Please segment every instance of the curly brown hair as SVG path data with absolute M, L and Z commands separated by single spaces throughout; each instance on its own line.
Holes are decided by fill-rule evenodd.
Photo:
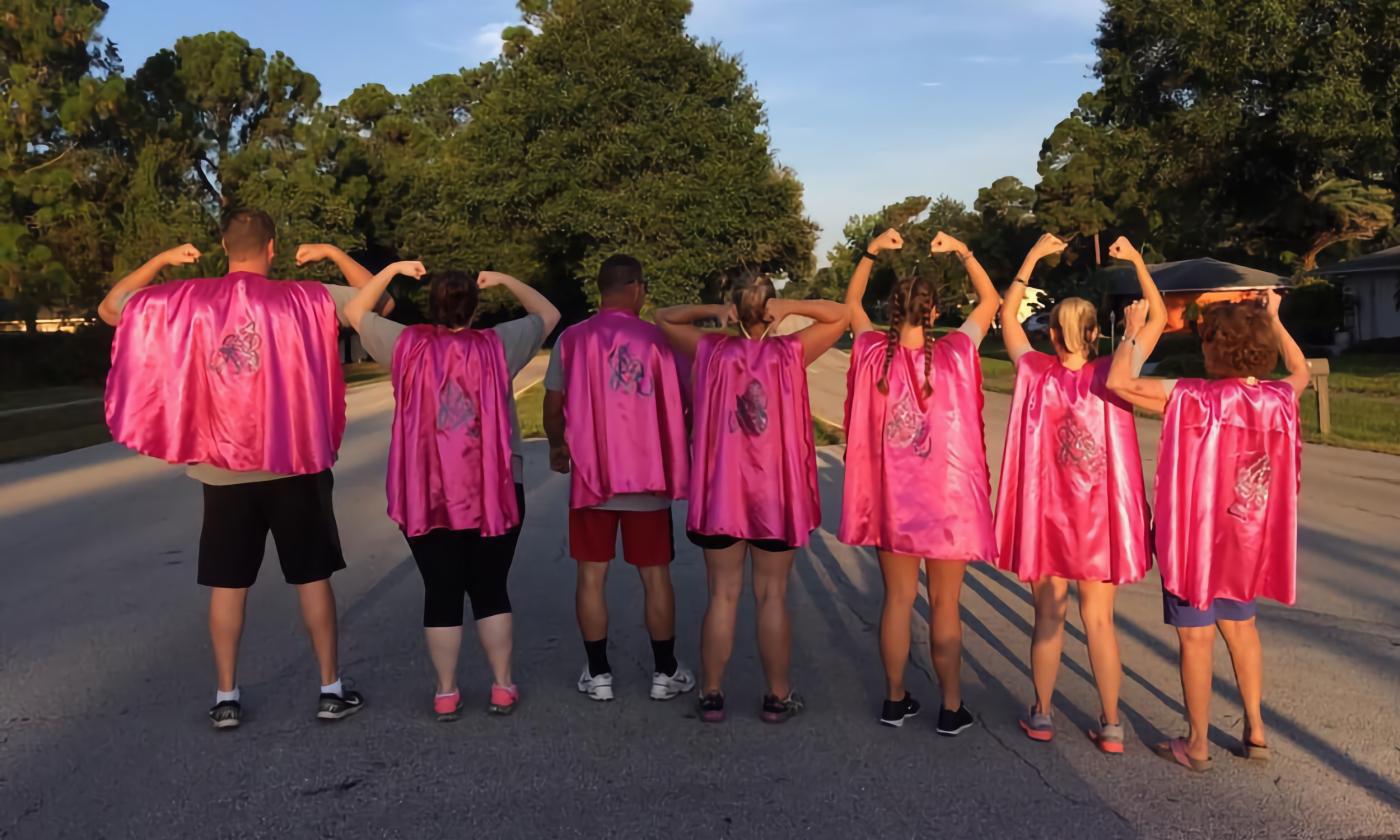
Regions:
M 1236 303 L 1222 302 L 1208 305 L 1202 312 L 1200 330 L 1205 366 L 1208 376 L 1215 379 L 1252 377 L 1263 378 L 1273 372 L 1278 362 L 1278 345 L 1273 333 L 1272 315 L 1255 303 Z

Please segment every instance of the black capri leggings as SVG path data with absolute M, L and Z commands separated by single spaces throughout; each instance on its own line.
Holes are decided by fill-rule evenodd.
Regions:
M 437 529 L 416 537 L 406 537 L 424 583 L 424 602 L 423 623 L 425 627 L 458 627 L 464 624 L 464 596 L 470 598 L 474 620 L 511 612 L 507 581 L 520 532 L 518 524 L 514 529 L 497 537 L 482 537 L 478 530 L 459 530 Z M 516 494 L 522 520 L 525 512 L 523 484 L 516 483 Z

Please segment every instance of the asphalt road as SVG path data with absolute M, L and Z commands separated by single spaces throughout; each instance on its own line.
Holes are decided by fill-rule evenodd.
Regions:
M 316 674 L 289 590 L 270 556 L 251 600 L 241 679 L 247 715 L 240 731 L 213 732 L 204 716 L 214 687 L 205 628 L 205 595 L 193 582 L 201 494 L 180 470 L 104 445 L 0 469 L 0 837 L 740 837 L 1375 837 L 1400 831 L 1400 458 L 1308 446 L 1304 464 L 1299 606 L 1261 608 L 1266 660 L 1266 713 L 1277 758 L 1263 767 L 1232 756 L 1241 721 L 1223 646 L 1218 646 L 1215 769 L 1197 777 L 1153 757 L 1143 744 L 1182 730 L 1173 636 L 1162 624 L 1155 577 L 1120 592 L 1119 627 L 1125 665 L 1123 707 L 1131 743 L 1123 758 L 1100 757 L 1081 733 L 1098 710 L 1076 618 L 1060 682 L 1059 737 L 1049 746 L 1024 740 L 1013 720 L 1030 695 L 1026 657 L 1031 609 L 1024 586 L 985 566 L 971 569 L 964 596 L 967 699 L 980 724 L 957 739 L 938 738 L 929 714 L 896 731 L 875 724 L 882 686 L 876 636 L 881 586 L 872 554 L 841 545 L 824 529 L 799 559 L 792 586 L 796 683 L 808 700 L 808 713 L 779 728 L 757 721 L 761 679 L 746 608 L 729 689 L 731 720 L 717 727 L 700 724 L 689 698 L 663 705 L 646 699 L 650 661 L 635 574 L 620 566 L 610 579 L 617 702 L 593 705 L 572 686 L 584 658 L 572 612 L 572 566 L 565 540 L 566 479 L 548 473 L 543 443 L 528 444 L 526 526 L 512 579 L 522 708 L 508 720 L 474 714 L 444 726 L 429 715 L 431 680 L 419 628 L 421 586 L 405 545 L 383 512 L 383 474 L 392 400 L 383 384 L 351 391 L 349 428 L 336 473 L 336 504 L 350 568 L 337 576 L 346 678 L 370 700 L 362 715 L 332 726 L 314 722 Z M 705 592 L 700 552 L 682 542 L 675 566 L 682 659 L 694 665 Z M 819 361 L 811 386 L 817 413 L 840 420 L 841 358 Z M 833 530 L 839 515 L 840 452 L 821 453 L 826 523 Z M 468 701 L 484 708 L 489 677 L 477 649 L 467 646 L 462 677 Z M 937 701 L 926 648 L 915 655 L 910 688 L 931 707 Z M 1007 400 L 988 395 L 988 440 L 998 458 Z M 1143 423 L 1145 445 L 1157 430 Z

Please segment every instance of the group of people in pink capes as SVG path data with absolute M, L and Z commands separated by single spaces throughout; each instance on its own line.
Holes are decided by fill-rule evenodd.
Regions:
M 1141 373 L 1167 323 L 1167 309 L 1136 247 L 1120 237 L 1108 254 L 1135 269 L 1142 297 L 1126 308 L 1118 347 L 1101 357 L 1100 314 L 1089 300 L 1064 298 L 1049 311 L 1051 353 L 1034 350 L 1017 317 L 1037 265 L 1066 248 L 1055 235 L 1042 235 L 1002 294 L 965 244 L 939 232 L 930 249 L 963 265 L 977 298 L 961 327 L 935 330 L 941 290 L 919 275 L 896 280 L 878 326 L 864 307 L 868 281 L 881 252 L 905 246 L 891 229 L 867 244 L 841 301 L 780 299 L 769 278 L 752 273 L 731 279 L 723 302 L 647 310 L 647 276 L 638 260 L 617 254 L 598 268 L 598 313 L 561 331 L 550 355 L 543 412 L 552 469 L 569 475 L 568 544 L 577 566 L 576 610 L 587 659 L 576 686 L 590 701 L 614 699 L 604 582 L 617 554 L 641 576 L 654 665 L 648 696 L 662 702 L 696 691 L 701 721 L 719 724 L 730 711 L 724 690 L 746 570 L 751 570 L 758 652 L 767 684 L 757 715 L 776 725 L 804 711 L 793 685 L 787 587 L 795 560 L 823 522 L 806 369 L 851 331 L 839 541 L 873 549 L 885 585 L 879 644 L 887 689 L 878 722 L 898 728 L 922 710 L 904 684 L 921 571 L 926 575 L 930 651 L 940 690 L 936 732 L 955 737 L 976 723 L 962 696 L 959 599 L 968 562 L 993 563 L 1029 584 L 1036 617 L 1030 649 L 1033 696 L 1017 723 L 1028 738 L 1047 743 L 1059 735 L 1053 704 L 1070 588 L 1074 583 L 1102 710 L 1086 737 L 1106 755 L 1124 753 L 1126 737 L 1118 709 L 1122 669 L 1114 629 L 1114 593 L 1159 568 L 1164 619 L 1178 634 L 1188 733 L 1150 748 L 1187 771 L 1206 771 L 1215 630 L 1227 642 L 1245 715 L 1239 755 L 1265 761 L 1270 753 L 1261 710 L 1262 662 L 1256 599 L 1294 603 L 1300 448 L 1298 400 L 1310 380 L 1305 358 L 1278 318 L 1278 295 L 1206 307 L 1198 325 L 1207 379 L 1158 379 Z M 366 699 L 340 680 L 332 574 L 345 566 L 334 515 L 332 471 L 347 421 L 337 338 L 341 325 L 356 329 L 367 352 L 391 372 L 395 404 L 386 478 L 388 516 L 402 531 L 424 581 L 424 632 L 436 679 L 432 714 L 447 722 L 463 713 L 457 671 L 467 603 L 493 677 L 486 709 L 509 715 L 522 701 L 511 671 L 513 634 L 508 578 L 525 514 L 523 452 L 511 381 L 559 324 L 559 311 L 533 287 L 505 274 L 400 262 L 373 274 L 332 245 L 302 245 L 297 262 L 334 261 L 349 285 L 268 279 L 277 246 L 273 219 L 258 210 L 227 213 L 221 232 L 230 272 L 223 277 L 154 283 L 163 270 L 201 257 L 189 244 L 165 252 L 116 283 L 98 311 L 116 329 L 105 407 L 113 439 L 143 454 L 181 465 L 204 487 L 198 582 L 210 589 L 210 629 L 218 682 L 210 719 L 221 730 L 243 722 L 237 663 L 246 600 L 271 532 L 285 579 L 295 586 L 320 671 L 317 718 L 334 722 L 361 711 Z M 686 499 L 685 538 L 703 551 L 708 583 L 698 676 L 676 658 L 673 503 Z M 984 431 L 979 346 L 998 320 L 1016 374 L 999 483 L 992 497 Z M 404 275 L 428 282 L 428 323 L 405 327 L 391 319 L 390 281 Z M 526 315 L 482 330 L 473 326 L 481 290 L 498 286 L 513 294 Z M 1144 477 L 1134 409 L 1163 414 L 1155 482 Z M 777 329 L 788 316 L 803 316 L 800 330 Z

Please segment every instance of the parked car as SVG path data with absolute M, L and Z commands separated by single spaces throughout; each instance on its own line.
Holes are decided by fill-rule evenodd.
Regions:
M 1022 327 L 1028 335 L 1033 337 L 1042 336 L 1048 336 L 1050 327 L 1049 314 L 1048 310 L 1037 312 L 1026 319 L 1022 323 Z

